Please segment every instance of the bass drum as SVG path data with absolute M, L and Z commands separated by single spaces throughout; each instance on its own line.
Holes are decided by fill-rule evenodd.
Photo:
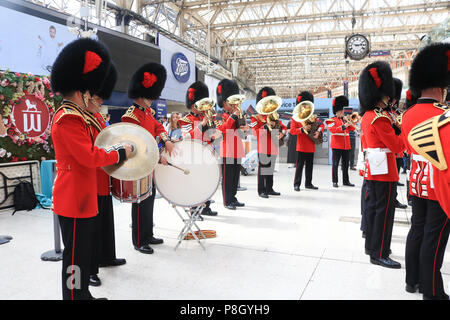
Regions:
M 185 140 L 175 143 L 174 151 L 170 157 L 166 150 L 162 154 L 170 163 L 179 167 L 185 170 L 189 170 L 188 174 L 172 166 L 157 165 L 154 172 L 154 179 L 156 187 L 161 196 L 166 199 L 169 203 L 184 207 L 195 207 L 204 203 L 214 195 L 219 185 L 220 179 L 220 168 L 218 160 L 214 151 L 210 146 L 201 144 L 202 142 L 195 140 Z

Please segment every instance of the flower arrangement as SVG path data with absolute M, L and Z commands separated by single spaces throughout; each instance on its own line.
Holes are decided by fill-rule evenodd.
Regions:
M 62 99 L 61 95 L 54 95 L 51 90 L 50 81 L 48 77 L 42 77 L 29 74 L 16 73 L 8 71 L 0 71 L 0 163 L 31 160 L 37 160 L 54 159 L 54 152 L 52 142 L 50 136 L 50 123 L 40 136 L 36 137 L 29 137 L 26 133 L 20 132 L 16 126 L 12 112 L 15 105 L 19 104 L 24 96 L 32 96 L 45 104 L 48 108 L 51 120 L 56 109 L 61 105 Z

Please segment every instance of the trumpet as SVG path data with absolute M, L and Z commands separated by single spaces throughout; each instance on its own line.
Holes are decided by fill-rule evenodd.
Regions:
M 266 115 L 267 115 L 267 125 L 270 132 L 274 129 L 270 124 L 271 122 L 275 122 L 279 121 L 279 115 L 276 111 L 281 107 L 282 103 L 282 99 L 279 97 L 274 95 L 272 96 L 268 96 L 260 100 L 256 106 L 256 110 L 259 114 Z
M 246 121 L 242 114 L 241 104 L 242 104 L 245 99 L 245 95 L 237 94 L 236 94 L 227 98 L 226 102 L 239 110 L 238 121 L 238 127 L 247 125 L 246 124 Z
M 213 118 L 215 115 L 215 103 L 214 99 L 207 97 L 200 100 L 195 103 L 195 108 L 200 111 L 203 112 L 207 120 L 208 126 L 212 129 L 215 125 L 214 124 Z

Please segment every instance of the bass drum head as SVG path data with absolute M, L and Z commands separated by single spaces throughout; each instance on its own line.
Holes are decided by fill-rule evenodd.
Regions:
M 154 179 L 157 190 L 169 203 L 184 207 L 194 207 L 202 204 L 211 198 L 217 190 L 220 179 L 220 167 L 214 151 L 210 146 L 204 145 L 199 141 L 193 140 L 186 140 L 184 141 L 176 142 L 172 156 L 171 158 L 165 150 L 162 154 L 170 163 L 179 167 L 185 170 L 189 170 L 189 174 L 185 175 L 183 171 L 171 166 L 157 165 L 154 171 Z

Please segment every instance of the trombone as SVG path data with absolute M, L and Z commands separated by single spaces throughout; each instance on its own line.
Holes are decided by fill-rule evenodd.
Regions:
M 260 100 L 256 106 L 256 110 L 259 114 L 266 115 L 267 117 L 267 126 L 270 132 L 274 129 L 270 124 L 271 121 L 275 122 L 279 120 L 279 115 L 277 111 L 282 105 L 282 100 L 279 96 L 271 95 L 273 96 L 268 96 Z
M 207 120 L 208 125 L 211 129 L 214 125 L 213 118 L 215 115 L 215 103 L 214 99 L 207 97 L 200 100 L 195 103 L 195 108 L 200 111 L 203 112 Z

